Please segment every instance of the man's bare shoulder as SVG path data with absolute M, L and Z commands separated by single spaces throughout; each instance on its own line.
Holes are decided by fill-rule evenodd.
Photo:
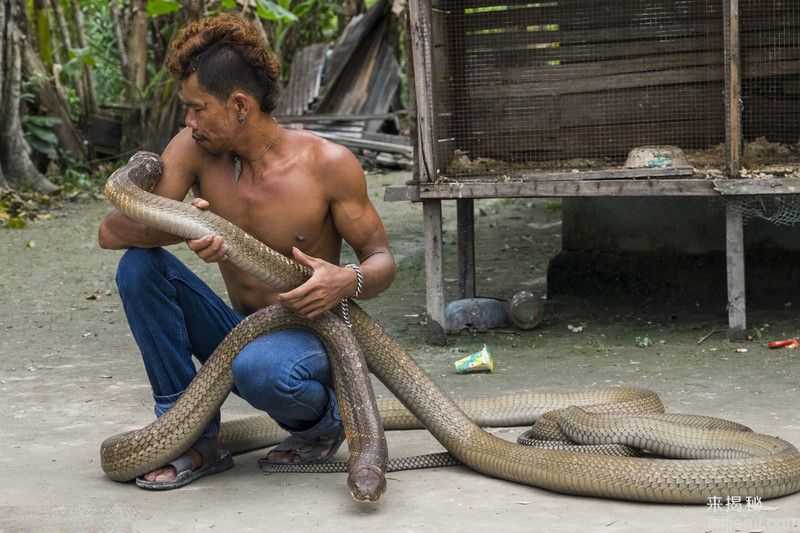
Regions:
M 160 195 L 178 200 L 184 199 L 189 189 L 196 184 L 197 178 L 201 175 L 203 167 L 206 163 L 206 152 L 198 146 L 192 137 L 191 129 L 185 128 L 176 134 L 164 150 L 161 157 L 164 164 L 164 172 L 154 192 Z
M 187 127 L 179 131 L 171 140 L 162 153 L 162 158 L 166 162 L 174 162 L 184 168 L 191 168 L 194 172 L 201 167 L 208 155 L 208 153 L 199 146 L 192 137 L 192 133 L 191 129 Z
M 309 161 L 313 161 L 313 167 L 314 173 L 327 190 L 334 196 L 357 194 L 365 187 L 364 172 L 357 158 L 348 148 L 312 134 L 304 133 L 303 143 L 308 151 Z

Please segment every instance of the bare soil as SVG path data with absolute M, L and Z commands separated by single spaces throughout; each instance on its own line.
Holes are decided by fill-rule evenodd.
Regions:
M 800 531 L 800 494 L 765 502 L 756 508 L 726 507 L 722 496 L 722 507 L 648 505 L 566 496 L 481 476 L 463 468 L 391 474 L 387 496 L 379 506 L 367 509 L 351 503 L 340 475 L 262 475 L 256 465 L 259 452 L 238 456 L 236 469 L 168 494 L 152 494 L 106 479 L 98 466 L 98 443 L 111 434 L 141 426 L 152 419 L 152 402 L 143 368 L 120 305 L 113 278 L 120 253 L 99 250 L 96 243 L 96 227 L 108 206 L 92 199 L 66 205 L 50 219 L 35 222 L 20 230 L 0 229 L 0 444 L 0 531 L 261 531 L 265 530 L 330 531 L 638 531 Z M 635 300 L 620 309 L 577 300 L 547 302 L 544 322 L 534 331 L 467 332 L 451 336 L 445 348 L 426 344 L 421 206 L 415 204 L 382 202 L 383 186 L 408 181 L 408 173 L 370 175 L 370 193 L 385 222 L 399 266 L 397 281 L 384 295 L 364 305 L 396 337 L 445 391 L 455 396 L 480 396 L 543 388 L 574 388 L 626 384 L 656 389 L 670 410 L 733 418 L 758 430 L 800 444 L 798 374 L 800 359 L 794 350 L 768 350 L 765 342 L 800 335 L 797 314 L 792 308 L 749 316 L 753 341 L 730 343 L 725 336 L 725 309 L 689 314 L 682 310 L 662 309 L 644 315 Z M 478 201 L 476 219 L 479 294 L 507 299 L 522 288 L 545 294 L 547 261 L 561 249 L 559 203 L 521 199 Z M 453 361 L 480 348 L 485 343 L 497 360 L 495 374 L 456 375 Z M 424 431 L 390 434 L 389 441 L 393 456 L 439 450 L 439 445 Z M 448 298 L 457 298 L 454 261 L 455 207 L 447 204 L 445 236 Z M 198 260 L 184 245 L 173 250 L 217 290 L 224 291 L 218 271 Z M 251 408 L 233 397 L 224 406 L 224 417 L 253 413 Z M 502 430 L 497 434 L 512 440 L 518 431 Z M 377 394 L 389 394 L 379 384 Z

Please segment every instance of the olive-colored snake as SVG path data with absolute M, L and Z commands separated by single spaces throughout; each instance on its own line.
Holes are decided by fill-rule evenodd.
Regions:
M 539 449 L 508 442 L 483 431 L 479 424 L 495 425 L 495 418 L 481 419 L 468 404 L 464 410 L 446 396 L 391 337 L 358 306 L 351 306 L 352 334 L 363 352 L 368 367 L 412 414 L 394 405 L 400 426 L 415 427 L 418 419 L 457 460 L 480 473 L 563 493 L 642 501 L 682 503 L 707 503 L 708 498 L 731 496 L 773 498 L 800 491 L 800 452 L 786 441 L 735 427 L 718 426 L 678 415 L 620 417 L 612 415 L 591 415 L 577 407 L 562 410 L 559 426 L 570 439 L 587 444 L 622 443 L 670 457 L 693 457 L 691 461 L 645 457 L 598 456 L 564 449 Z M 156 154 L 139 152 L 106 183 L 105 194 L 121 212 L 148 225 L 188 239 L 213 233 L 224 237 L 230 261 L 281 292 L 297 286 L 311 274 L 304 267 L 274 251 L 215 214 L 148 193 L 161 174 L 161 162 Z M 101 447 L 102 467 L 112 479 L 125 480 L 162 465 L 189 448 L 230 390 L 230 383 L 216 383 L 208 380 L 203 368 L 179 401 L 192 407 L 167 421 L 168 414 L 144 429 L 108 439 Z M 630 404 L 636 412 L 650 413 L 662 411 L 658 398 L 648 391 L 621 388 L 562 395 L 534 394 L 536 401 L 545 400 L 545 410 L 572 404 L 602 404 L 588 410 L 616 412 L 618 405 Z M 506 423 L 517 426 L 541 415 L 525 408 L 525 398 L 503 399 L 514 415 Z M 385 460 L 380 450 L 368 452 L 371 462 Z M 240 347 L 250 340 L 234 329 Z M 387 429 L 393 413 L 382 413 Z M 474 407 L 492 407 L 492 403 L 475 402 Z M 479 419 L 472 421 L 464 411 Z M 253 324 L 262 319 L 258 312 Z

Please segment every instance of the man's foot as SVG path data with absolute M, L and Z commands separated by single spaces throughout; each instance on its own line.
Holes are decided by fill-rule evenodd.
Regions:
M 136 479 L 137 486 L 150 490 L 170 490 L 184 486 L 201 477 L 221 472 L 227 470 L 233 466 L 233 460 L 230 452 L 219 448 L 215 439 L 202 438 L 184 454 L 167 465 L 150 472 Z
M 263 458 L 258 460 L 260 465 L 279 464 L 302 464 L 326 462 L 333 457 L 343 442 L 345 437 L 344 430 L 335 434 L 322 436 L 312 440 L 304 439 L 295 435 L 290 436 L 274 448 Z

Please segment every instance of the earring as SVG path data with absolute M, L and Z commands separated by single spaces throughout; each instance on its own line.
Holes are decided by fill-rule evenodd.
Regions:
M 238 117 L 238 121 L 240 124 L 244 124 L 245 120 L 245 119 L 244 115 L 239 115 Z

